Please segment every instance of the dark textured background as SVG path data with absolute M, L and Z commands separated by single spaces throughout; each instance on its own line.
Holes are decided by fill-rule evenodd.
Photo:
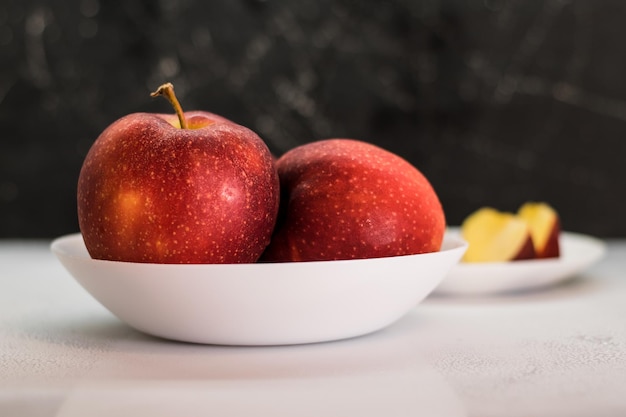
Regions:
M 456 224 L 482 204 L 513 211 L 525 200 L 546 200 L 559 210 L 565 229 L 602 236 L 626 236 L 624 184 L 626 173 L 626 3 L 621 1 L 562 0 L 486 1 L 420 0 L 374 1 L 284 0 L 209 2 L 194 0 L 65 1 L 3 0 L 0 4 L 0 237 L 49 237 L 76 231 L 75 186 L 82 160 L 93 141 L 108 124 L 127 113 L 141 111 L 170 112 L 165 100 L 151 100 L 148 94 L 164 81 L 172 81 L 185 108 L 211 110 L 256 130 L 277 155 L 301 143 L 329 137 L 351 137 L 378 144 L 407 158 L 426 174 L 440 195 L 450 224 Z

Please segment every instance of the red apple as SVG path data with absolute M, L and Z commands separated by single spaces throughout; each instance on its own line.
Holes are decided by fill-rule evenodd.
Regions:
M 177 115 L 137 113 L 119 119 L 102 132 L 87 154 L 79 176 L 77 197 L 79 225 L 88 251 L 93 258 L 120 261 L 160 263 L 238 263 L 255 262 L 269 243 L 276 219 L 279 202 L 279 182 L 274 162 L 266 145 L 253 131 L 212 113 L 198 111 L 183 113 L 169 83 L 161 87 L 152 95 L 165 95 L 175 107 Z
M 463 238 L 470 244 L 463 258 L 463 262 L 501 262 L 530 259 L 536 256 L 529 226 L 523 219 L 511 213 L 501 212 L 489 207 L 484 207 L 474 212 L 465 219 L 460 227 Z
M 296 147 L 279 158 L 277 164 L 281 185 L 281 209 L 274 237 L 261 260 L 278 262 L 352 259 L 385 257 L 439 251 L 445 230 L 445 219 L 441 204 L 430 183 L 415 167 L 397 155 L 365 142 L 348 139 L 328 139 Z

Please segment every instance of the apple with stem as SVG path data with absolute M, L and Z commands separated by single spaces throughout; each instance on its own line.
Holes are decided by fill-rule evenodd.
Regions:
M 369 143 L 350 139 L 327 139 L 299 146 L 282 155 L 276 163 L 281 184 L 281 209 L 272 241 L 261 259 L 266 262 L 309 261 L 374 258 L 431 252 L 440 250 L 445 230 L 445 216 L 440 202 L 432 186 L 419 170 L 401 157 Z
M 77 196 L 79 225 L 88 251 L 92 258 L 119 261 L 157 263 L 248 263 L 256 261 L 269 243 L 276 219 L 279 205 L 279 181 L 274 161 L 267 146 L 256 133 L 223 117 L 204 111 L 183 112 L 170 83 L 161 86 L 151 96 L 165 96 L 175 108 L 175 114 L 134 113 L 117 120 L 104 130 L 94 143 L 85 158 L 78 180 Z

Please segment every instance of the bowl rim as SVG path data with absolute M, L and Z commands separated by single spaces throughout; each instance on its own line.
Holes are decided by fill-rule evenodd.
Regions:
M 307 265 L 312 267 L 326 265 L 346 265 L 356 263 L 375 263 L 393 260 L 404 260 L 413 258 L 417 259 L 425 257 L 444 256 L 449 252 L 461 251 L 464 253 L 469 245 L 460 235 L 450 233 L 445 231 L 440 251 L 432 252 L 385 257 L 320 261 L 274 262 L 239 263 L 219 264 L 201 264 L 197 263 L 187 264 L 146 263 L 96 259 L 90 257 L 86 249 L 81 233 L 73 233 L 60 236 L 52 240 L 50 244 L 50 250 L 58 257 L 62 256 L 69 259 L 90 261 L 99 264 L 117 265 L 156 266 L 166 268 L 196 268 L 200 267 L 211 268 L 248 268 L 252 266 L 256 268 L 289 268 L 295 265 Z M 81 245 L 80 250 L 84 249 L 85 253 L 78 253 L 76 245 Z

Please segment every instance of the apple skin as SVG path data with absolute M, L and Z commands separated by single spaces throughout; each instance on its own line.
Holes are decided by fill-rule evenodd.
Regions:
M 328 139 L 302 145 L 289 151 L 278 159 L 277 164 L 281 186 L 281 207 L 274 236 L 261 260 L 268 262 L 311 261 L 375 258 L 440 251 L 445 229 L 445 217 L 440 201 L 428 180 L 412 165 L 400 157 L 377 146 L 353 139 Z
M 516 254 L 512 257 L 511 261 L 527 260 L 536 258 L 536 253 L 533 242 L 531 236 L 528 236 L 528 238 L 524 240 L 523 244 L 520 247 Z
M 545 243 L 543 247 L 537 248 L 537 258 L 556 258 L 560 257 L 560 240 L 561 229 L 560 220 L 556 218 L 555 222 L 550 230 L 548 238 Z
M 269 243 L 279 207 L 279 181 L 274 162 L 268 148 L 255 132 L 210 112 L 192 111 L 185 113 L 189 128 L 181 129 L 176 115 L 166 114 L 134 113 L 119 119 L 103 131 L 86 156 L 79 176 L 77 194 L 79 226 L 91 258 L 120 261 L 152 263 L 248 263 L 256 261 Z

